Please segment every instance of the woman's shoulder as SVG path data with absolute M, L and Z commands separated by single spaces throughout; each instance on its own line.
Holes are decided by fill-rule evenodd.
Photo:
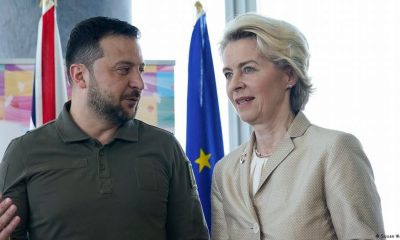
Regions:
M 340 130 L 326 128 L 322 127 L 312 124 L 309 128 L 304 135 L 304 137 L 310 141 L 314 142 L 316 145 L 320 145 L 320 144 L 328 146 L 341 145 L 353 145 L 361 146 L 361 145 L 357 137 L 351 133 Z
M 341 130 L 334 129 L 322 127 L 314 124 L 311 124 L 311 125 L 307 131 L 306 134 L 314 136 L 316 136 L 331 139 L 341 138 L 345 137 L 346 138 L 355 138 L 355 136 L 351 133 Z

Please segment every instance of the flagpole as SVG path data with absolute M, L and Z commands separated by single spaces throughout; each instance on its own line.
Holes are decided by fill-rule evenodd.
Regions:
M 52 3 L 55 5 L 53 6 L 57 6 L 57 0 L 40 0 L 40 3 L 39 4 L 42 8 L 42 15 L 46 12 L 51 4 Z
M 204 11 L 203 8 L 202 3 L 201 5 L 200 1 L 196 1 L 195 5 L 197 14 L 197 18 L 199 18 Z
M 40 5 L 42 8 L 42 15 L 44 14 L 47 9 L 47 8 L 49 4 L 50 0 L 42 0 L 40 1 Z

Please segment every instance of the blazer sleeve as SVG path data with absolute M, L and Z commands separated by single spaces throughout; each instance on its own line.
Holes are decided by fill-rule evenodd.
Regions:
M 212 211 L 212 215 L 211 240 L 228 240 L 229 238 L 227 226 L 224 209 L 223 208 L 223 204 L 222 195 L 219 187 L 218 180 L 221 179 L 221 165 L 217 163 L 214 169 L 212 181 L 211 198 Z
M 176 240 L 209 240 L 209 235 L 208 228 L 204 217 L 194 177 L 192 173 L 191 166 L 179 144 L 175 141 L 172 159 L 173 159 L 173 166 L 171 171 L 168 202 L 167 213 L 167 239 Z
M 383 234 L 384 230 L 380 200 L 374 181 L 373 171 L 370 162 L 365 154 L 359 141 L 352 135 L 343 133 L 334 141 L 330 150 L 327 150 L 328 154 L 327 159 L 325 180 L 326 198 L 327 205 L 329 209 L 336 234 L 339 239 L 375 239 L 377 234 Z

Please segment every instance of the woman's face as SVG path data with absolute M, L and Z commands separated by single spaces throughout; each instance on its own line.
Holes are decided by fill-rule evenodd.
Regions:
M 259 124 L 264 124 L 281 118 L 290 112 L 290 92 L 288 86 L 295 83 L 289 73 L 276 67 L 275 64 L 263 57 L 257 48 L 256 39 L 250 38 L 239 39 L 228 44 L 223 52 L 223 72 L 226 78 L 226 88 L 228 97 L 242 120 L 253 126 Z

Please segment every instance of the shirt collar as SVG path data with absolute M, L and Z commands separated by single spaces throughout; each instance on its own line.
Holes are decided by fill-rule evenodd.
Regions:
M 135 119 L 125 122 L 121 127 L 120 126 L 117 130 L 114 139 L 119 139 L 132 142 L 138 141 L 139 135 L 139 129 L 140 121 Z
M 79 128 L 72 118 L 69 111 L 71 106 L 71 101 L 67 101 L 64 105 L 62 112 L 59 115 L 56 121 L 56 128 L 60 136 L 64 142 L 69 142 L 82 141 L 90 139 L 90 136 L 89 136 Z M 140 121 L 136 120 L 130 120 L 125 123 L 117 129 L 114 139 L 119 139 L 127 141 L 138 141 L 138 133 L 139 129 Z

